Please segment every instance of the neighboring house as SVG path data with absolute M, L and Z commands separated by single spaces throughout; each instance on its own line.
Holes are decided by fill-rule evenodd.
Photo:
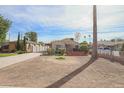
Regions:
M 30 41 L 26 41 L 26 52 L 28 53 L 32 53 L 33 51 L 33 53 L 37 52 L 48 51 L 46 50 L 50 47 L 48 45 L 44 45 L 38 44 L 34 42 Z M 16 47 L 17 43 L 16 41 L 9 41 L 11 42 L 6 42 L 2 44 L 1 49 L 0 53 L 1 52 L 15 52 L 16 51 Z
M 51 43 L 52 47 L 51 45 L 52 49 L 56 50 L 57 49 L 65 49 L 67 51 L 73 51 L 74 48 L 78 48 L 79 47 L 79 43 L 74 41 L 74 39 L 72 38 L 65 38 L 65 39 L 53 41 Z
M 124 41 L 118 41 L 114 42 L 110 41 L 99 41 L 98 44 L 98 53 L 107 54 L 111 55 L 111 54 L 116 56 L 120 56 L 120 52 L 123 44 L 124 44 Z
M 31 53 L 31 52 L 35 53 L 37 52 L 41 52 L 48 51 L 46 50 L 50 47 L 48 45 L 44 44 L 43 45 L 41 44 L 36 43 L 31 41 L 27 41 L 26 44 L 26 51 Z
M 1 52 L 15 52 L 16 50 L 16 41 L 12 41 L 10 42 L 6 42 L 1 45 Z
M 38 44 L 34 42 L 30 41 L 27 41 L 26 46 L 26 51 L 29 52 L 34 52 L 32 53 L 41 52 L 47 51 L 47 50 L 49 47 L 49 45 L 45 44 L 44 45 Z
M 108 41 L 98 41 L 98 48 L 109 48 L 113 47 L 113 50 L 118 51 L 120 51 L 122 47 L 122 46 L 124 43 L 124 41 L 114 41 L 116 42 Z
M 32 52 L 36 52 L 37 46 L 37 44 L 36 43 L 31 41 L 27 41 L 26 44 L 26 52 L 31 53 Z

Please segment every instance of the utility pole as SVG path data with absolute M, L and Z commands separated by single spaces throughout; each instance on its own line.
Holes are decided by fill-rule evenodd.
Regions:
M 93 44 L 92 57 L 93 59 L 97 59 L 97 12 L 96 5 L 93 5 Z

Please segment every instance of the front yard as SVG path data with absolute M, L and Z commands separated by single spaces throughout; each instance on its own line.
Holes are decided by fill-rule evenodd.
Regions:
M 4 57 L 13 56 L 18 55 L 14 53 L 0 53 L 0 57 Z
M 124 87 L 124 67 L 118 63 L 112 63 L 108 60 L 107 60 L 100 58 L 96 61 L 91 64 L 87 67 L 86 67 L 86 63 L 89 61 L 90 57 L 91 56 L 64 56 L 65 59 L 63 60 L 55 59 L 60 57 L 55 56 L 39 56 L 39 57 L 29 60 L 16 64 L 0 69 L 0 86 L 22 87 L 48 87 L 48 86 L 53 84 L 58 81 L 59 81 L 57 85 L 60 87 Z M 87 68 L 83 70 L 82 69 L 84 69 L 79 67 L 82 67 L 82 66 Z M 68 80 L 68 78 L 70 78 L 73 77 L 72 79 Z M 81 73 L 80 70 L 82 70 Z M 74 74 L 77 73 L 79 74 Z

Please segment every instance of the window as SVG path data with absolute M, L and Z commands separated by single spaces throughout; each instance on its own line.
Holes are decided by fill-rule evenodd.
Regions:
M 61 48 L 61 45 L 56 45 L 56 48 Z
M 8 49 L 9 47 L 9 45 L 6 45 L 1 48 L 5 49 Z

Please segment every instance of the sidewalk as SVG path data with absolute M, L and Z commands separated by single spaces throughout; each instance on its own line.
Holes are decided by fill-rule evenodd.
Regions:
M 65 83 L 65 84 L 60 87 L 62 88 L 69 88 L 67 87 L 72 88 L 124 88 L 124 66 L 118 63 L 117 62 L 113 63 L 108 60 L 103 58 L 99 58 L 99 59 L 94 62 L 94 63 L 90 65 L 83 71 L 74 77 L 69 81 Z
M 22 62 L 29 59 L 34 58 L 40 55 L 40 53 L 25 53 L 27 54 L 22 54 L 15 56 L 4 57 L 0 57 L 0 69 L 7 66 L 17 63 Z

